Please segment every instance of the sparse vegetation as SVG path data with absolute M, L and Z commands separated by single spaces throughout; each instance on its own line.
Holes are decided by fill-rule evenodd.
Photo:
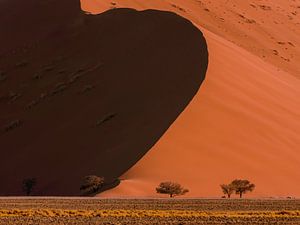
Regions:
M 230 199 L 230 195 L 234 192 L 240 196 L 241 199 L 244 193 L 245 194 L 248 192 L 252 192 L 255 188 L 255 184 L 251 183 L 250 181 L 246 180 L 235 179 L 229 184 L 223 184 L 222 183 L 221 188 L 224 194 L 226 194 Z
M 83 195 L 87 195 L 96 194 L 102 187 L 104 183 L 104 178 L 102 177 L 97 176 L 93 175 L 89 175 L 89 176 L 84 177 L 83 181 L 80 187 L 80 191 L 81 191 Z
M 184 188 L 180 184 L 172 182 L 161 182 L 157 188 L 156 187 L 156 192 L 160 194 L 167 194 L 172 198 L 176 196 L 183 195 L 190 191 L 189 190 Z
M 242 201 L 228 200 L 184 199 L 152 199 L 101 199 L 97 198 L 87 199 L 34 199 L 4 199 L 0 200 L 0 224 L 5 225 L 28 224 L 41 224 L 72 224 L 76 225 L 95 224 L 138 224 L 140 225 L 149 224 L 213 224 L 217 225 L 232 224 L 232 225 L 243 224 L 259 225 L 264 224 L 276 224 L 293 225 L 300 224 L 300 200 L 240 200 Z
M 246 192 L 251 192 L 255 189 L 255 185 L 249 181 L 247 180 L 241 180 L 237 179 L 235 180 L 230 183 L 234 186 L 236 194 L 239 194 L 240 198 L 242 198 L 242 195 L 248 193 Z
M 22 187 L 23 192 L 28 196 L 32 193 L 34 186 L 36 186 L 37 182 L 36 178 L 27 178 L 23 180 Z
M 235 190 L 235 187 L 231 184 L 224 184 L 220 185 L 222 190 L 225 195 L 227 195 L 227 196 L 229 199 L 234 192 Z

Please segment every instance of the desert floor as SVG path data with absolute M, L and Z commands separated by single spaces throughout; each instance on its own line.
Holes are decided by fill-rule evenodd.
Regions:
M 95 224 L 253 224 L 300 224 L 300 200 L 251 199 L 247 199 L 243 200 L 235 199 L 230 200 L 226 199 L 106 199 L 84 198 L 0 198 L 0 224 Z

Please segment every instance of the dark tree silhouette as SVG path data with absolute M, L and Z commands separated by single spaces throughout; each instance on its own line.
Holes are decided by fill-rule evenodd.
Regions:
M 26 178 L 28 179 L 24 179 L 22 183 L 22 188 L 24 193 L 25 192 L 28 197 L 31 194 L 34 187 L 37 183 L 37 182 L 36 178 Z
M 156 187 L 156 192 L 162 194 L 167 194 L 172 198 L 176 196 L 183 195 L 190 191 L 189 190 L 184 188 L 180 184 L 172 182 L 161 182 L 157 188 Z
M 93 175 L 89 175 L 89 176 L 84 177 L 83 181 L 80 187 L 80 192 L 81 190 L 82 194 L 87 195 L 96 193 L 100 190 L 104 183 L 104 178 L 102 177 L 97 176 Z
M 220 186 L 224 194 L 227 195 L 227 196 L 229 199 L 234 192 L 235 190 L 235 187 L 231 184 L 224 184 L 220 185 Z
M 238 193 L 241 199 L 242 197 L 242 195 L 247 193 L 248 192 L 252 192 L 255 188 L 255 184 L 252 183 L 248 180 L 241 180 L 237 179 L 231 182 L 231 186 L 232 184 L 237 195 Z

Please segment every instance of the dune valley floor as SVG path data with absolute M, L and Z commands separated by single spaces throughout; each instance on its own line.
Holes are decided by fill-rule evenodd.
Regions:
M 206 199 L 106 199 L 84 198 L 12 198 L 10 199 L 0 199 L 0 225 L 39 224 L 71 224 L 75 225 L 92 224 L 123 224 L 166 224 L 174 225 L 193 224 L 209 224 L 256 225 L 269 224 L 295 225 L 300 223 L 300 200 L 272 200 L 254 199 L 250 200 Z

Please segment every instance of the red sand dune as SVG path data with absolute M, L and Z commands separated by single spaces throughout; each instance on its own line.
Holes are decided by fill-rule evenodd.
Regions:
M 235 178 L 248 178 L 258 186 L 252 196 L 300 196 L 300 87 L 300 68 L 299 59 L 300 55 L 299 2 L 293 1 L 260 1 L 256 0 L 248 1 L 229 0 L 211 1 L 177 0 L 169 1 L 115 0 L 113 5 L 110 1 L 82 0 L 82 8 L 95 14 L 111 7 L 129 7 L 141 10 L 151 8 L 173 11 L 193 21 L 204 33 L 208 43 L 209 53 L 209 66 L 206 80 L 192 102 L 155 146 L 136 165 L 123 175 L 123 180 L 117 188 L 103 193 L 99 196 L 113 197 L 122 196 L 157 196 L 154 191 L 159 182 L 167 180 L 177 181 L 190 189 L 189 197 L 202 196 L 221 196 L 219 184 L 228 182 Z
M 202 33 L 189 21 L 173 13 L 151 10 L 141 12 L 131 9 L 111 10 L 96 16 L 86 14 L 80 9 L 80 0 L 1 0 L 0 5 L 0 49 L 0 164 L 1 177 L 0 195 L 22 195 L 22 180 L 28 178 L 37 178 L 37 184 L 34 189 L 33 195 L 80 195 L 79 188 L 84 176 L 96 174 L 105 177 L 108 185 L 116 185 L 116 179 L 136 163 L 159 139 L 193 98 L 205 77 L 208 61 L 207 45 Z

